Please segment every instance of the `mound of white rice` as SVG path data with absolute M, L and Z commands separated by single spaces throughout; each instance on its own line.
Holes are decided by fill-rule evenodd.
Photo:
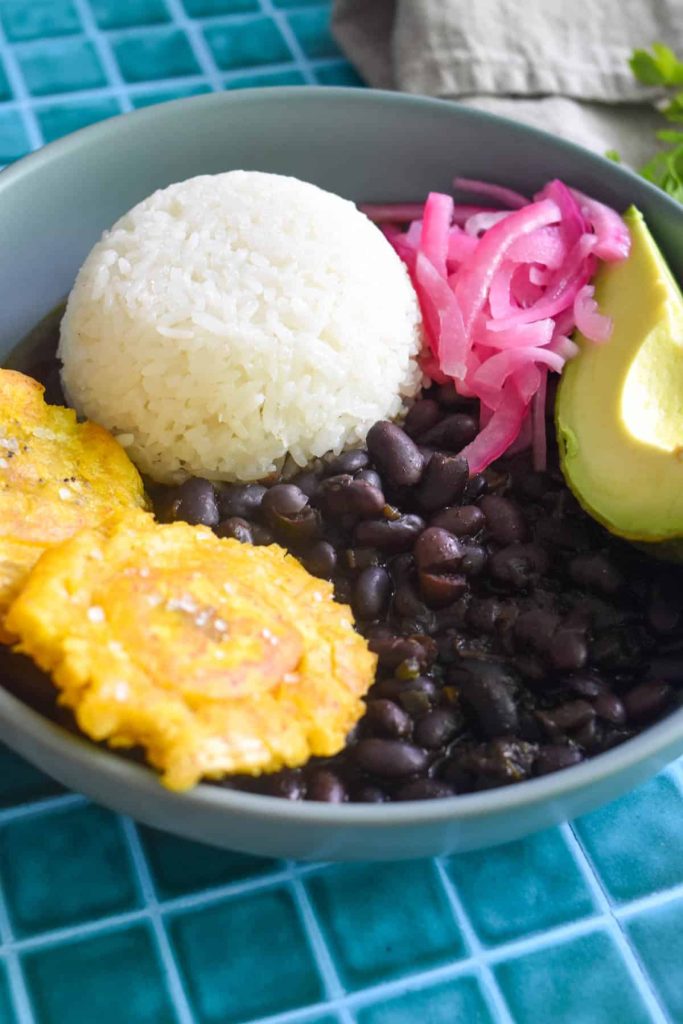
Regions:
M 235 171 L 190 179 L 158 191 L 123 216 L 92 250 L 78 274 L 61 327 L 60 353 L 66 394 L 79 412 L 112 430 L 142 470 L 159 481 L 173 482 L 192 474 L 231 481 L 261 479 L 279 466 L 288 452 L 300 466 L 317 456 L 363 441 L 370 426 L 378 419 L 396 417 L 422 379 L 416 360 L 421 344 L 420 308 L 404 267 L 379 230 L 348 201 L 297 179 L 255 172 Z

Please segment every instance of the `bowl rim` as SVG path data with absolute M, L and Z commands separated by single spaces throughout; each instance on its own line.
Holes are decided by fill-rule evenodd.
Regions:
M 272 796 L 242 792 L 203 782 L 182 794 L 164 789 L 153 769 L 127 760 L 124 756 L 65 729 L 0 687 L 0 730 L 11 747 L 14 734 L 24 736 L 40 750 L 70 763 L 86 775 L 103 777 L 108 783 L 157 797 L 181 799 L 199 809 L 267 818 L 325 826 L 386 827 L 435 824 L 476 819 L 502 812 L 514 812 L 542 802 L 558 800 L 590 785 L 597 785 L 659 755 L 664 762 L 668 749 L 683 741 L 683 707 L 622 744 L 574 766 L 510 786 L 435 800 L 419 800 L 382 804 L 330 804 L 312 801 L 290 801 Z M 188 112 L 206 107 L 282 101 L 303 105 L 320 99 L 422 109 L 447 113 L 467 121 L 485 121 L 537 142 L 552 140 L 553 148 L 579 154 L 596 173 L 637 182 L 639 192 L 649 194 L 683 220 L 683 209 L 673 199 L 631 170 L 568 140 L 502 116 L 458 105 L 455 101 L 383 90 L 329 86 L 280 86 L 218 92 L 183 98 L 124 113 L 81 129 L 48 144 L 0 171 L 0 197 L 17 182 L 67 153 L 92 145 L 134 120 L 142 123 L 177 118 L 179 107 Z

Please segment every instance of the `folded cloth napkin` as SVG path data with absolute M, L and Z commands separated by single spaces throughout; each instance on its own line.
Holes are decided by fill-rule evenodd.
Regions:
M 683 0 L 393 0 L 391 0 L 336 0 L 332 23 L 334 35 L 363 78 L 372 86 L 458 99 L 468 105 L 528 122 L 601 152 L 617 148 L 625 161 L 636 166 L 652 155 L 655 145 L 654 132 L 662 123 L 652 105 L 658 91 L 636 83 L 627 62 L 632 51 L 660 41 L 683 53 Z

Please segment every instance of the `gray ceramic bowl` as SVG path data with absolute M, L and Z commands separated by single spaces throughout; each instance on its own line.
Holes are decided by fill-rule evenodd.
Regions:
M 81 261 L 104 228 L 153 189 L 199 173 L 248 168 L 296 175 L 355 200 L 418 200 L 430 189 L 448 190 L 454 173 L 497 180 L 528 193 L 556 175 L 620 209 L 633 202 L 640 206 L 679 278 L 683 277 L 683 209 L 630 172 L 551 136 L 444 102 L 365 90 L 297 88 L 220 94 L 176 102 L 116 118 L 56 142 L 0 174 L 0 361 L 5 360 L 18 341 L 68 292 Z M 148 770 L 63 731 L 7 693 L 0 690 L 0 739 L 63 783 L 146 823 L 210 843 L 269 856 L 336 859 L 405 858 L 476 848 L 513 839 L 594 808 L 638 784 L 683 750 L 683 709 L 617 749 L 569 770 L 512 787 L 438 801 L 384 806 L 299 804 L 202 785 L 184 796 L 166 791 Z

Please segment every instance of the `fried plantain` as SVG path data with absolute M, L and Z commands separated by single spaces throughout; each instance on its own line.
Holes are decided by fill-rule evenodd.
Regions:
M 5 612 L 19 590 L 28 571 L 45 549 L 70 537 L 80 528 L 97 526 L 112 512 L 127 507 L 147 507 L 141 477 L 123 449 L 105 429 L 91 422 L 78 423 L 74 410 L 46 404 L 43 397 L 44 388 L 36 381 L 18 372 L 0 369 L 0 642 L 10 642 L 11 636 L 3 627 Z
M 361 699 L 373 681 L 376 659 L 354 627 L 350 608 L 334 602 L 332 584 L 313 577 L 279 546 L 257 547 L 216 537 L 210 530 L 181 523 L 157 526 L 143 513 L 128 513 L 106 531 L 86 530 L 42 555 L 7 617 L 7 627 L 20 637 L 19 649 L 52 675 L 63 703 L 72 709 L 81 729 L 90 737 L 117 747 L 143 746 L 169 788 L 184 790 L 203 778 L 235 773 L 257 774 L 303 763 L 312 755 L 331 756 L 343 747 L 347 734 L 365 710 Z

